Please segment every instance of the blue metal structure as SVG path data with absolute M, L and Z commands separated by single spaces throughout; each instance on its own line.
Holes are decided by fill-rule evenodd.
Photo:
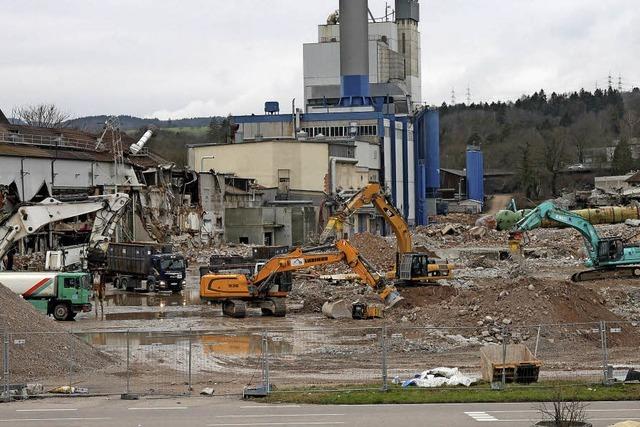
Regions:
M 429 110 L 425 113 L 426 119 L 426 148 L 425 159 L 427 160 L 426 167 L 426 184 L 427 196 L 431 198 L 435 198 L 440 188 L 440 141 L 439 137 L 440 133 L 439 115 L 439 111 L 435 110 Z
M 466 154 L 466 170 L 467 192 L 467 197 L 472 200 L 478 201 L 483 204 L 484 200 L 484 175 L 483 154 L 477 147 L 468 147 Z
M 264 110 L 266 114 L 275 114 L 279 113 L 280 109 L 279 108 L 279 102 L 275 101 L 266 101 L 265 104 Z

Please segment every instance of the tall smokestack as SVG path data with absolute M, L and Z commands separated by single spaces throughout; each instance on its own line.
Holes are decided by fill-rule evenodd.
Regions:
M 339 0 L 340 22 L 340 57 L 341 79 L 341 97 L 369 97 L 369 61 L 368 38 L 368 0 Z

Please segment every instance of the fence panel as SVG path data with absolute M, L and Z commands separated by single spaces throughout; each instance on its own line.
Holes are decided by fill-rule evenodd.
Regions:
M 392 383 L 399 384 L 411 379 L 425 371 L 439 367 L 458 368 L 459 372 L 471 378 L 480 378 L 480 349 L 482 342 L 476 335 L 474 328 L 462 327 L 419 327 L 396 326 L 387 328 L 386 336 L 388 375 Z
M 265 331 L 268 360 L 268 380 L 280 390 L 294 389 L 298 390 L 327 389 L 337 388 L 344 389 L 380 389 L 383 384 L 384 371 L 383 328 L 370 328 L 275 330 Z
M 602 323 L 604 332 L 603 337 L 606 344 L 606 352 L 603 356 L 603 362 L 607 367 L 602 374 L 605 375 L 608 381 L 624 381 L 629 373 L 630 369 L 640 370 L 640 353 L 637 348 L 640 342 L 640 326 L 638 322 L 620 321 L 607 321 Z
M 244 387 L 260 385 L 262 381 L 261 368 L 262 364 L 261 331 L 243 330 L 241 331 L 219 331 L 194 332 L 191 337 L 192 367 L 191 381 L 196 394 L 206 388 L 213 388 L 216 395 L 241 395 Z
M 127 376 L 128 392 L 146 395 L 152 394 L 173 395 L 184 395 L 189 393 L 190 338 L 189 334 L 174 332 L 137 332 L 129 331 L 127 334 L 128 350 Z
M 601 340 L 600 323 L 557 324 L 524 326 L 508 326 L 508 339 L 510 344 L 524 344 L 531 354 L 522 356 L 523 361 L 531 357 L 540 363 L 538 382 L 589 383 L 602 382 L 602 365 L 603 345 Z M 528 364 L 522 363 L 522 369 L 527 369 Z M 527 383 L 527 379 L 523 378 L 522 382 Z

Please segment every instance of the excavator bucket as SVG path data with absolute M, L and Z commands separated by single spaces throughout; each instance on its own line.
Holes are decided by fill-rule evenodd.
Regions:
M 351 304 L 343 300 L 338 300 L 333 302 L 325 302 L 322 307 L 322 312 L 326 317 L 334 319 L 344 319 L 352 317 L 352 309 Z
M 385 306 L 386 304 L 386 309 L 390 309 L 392 307 L 396 304 L 404 299 L 394 287 L 384 298 Z

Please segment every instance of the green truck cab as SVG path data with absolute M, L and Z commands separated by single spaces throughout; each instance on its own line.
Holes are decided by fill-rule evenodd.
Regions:
M 93 296 L 91 275 L 83 272 L 62 272 L 49 271 L 45 272 L 0 272 L 0 283 L 28 301 L 38 310 L 48 315 L 52 315 L 58 321 L 73 320 L 79 312 L 90 312 L 92 308 L 90 301 Z

